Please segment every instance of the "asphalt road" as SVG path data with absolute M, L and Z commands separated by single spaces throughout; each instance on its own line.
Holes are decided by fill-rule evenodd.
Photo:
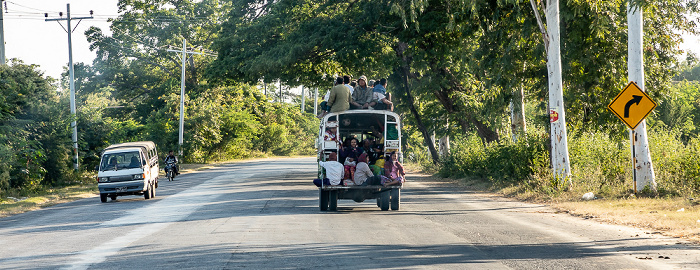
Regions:
M 209 170 L 180 175 L 174 182 L 161 181 L 155 199 L 144 200 L 143 196 L 126 196 L 103 204 L 95 197 L 0 219 L 0 269 L 308 269 L 331 268 L 354 269 L 615 269 L 700 269 L 700 248 L 678 240 L 627 227 L 606 225 L 556 212 L 545 206 L 522 203 L 486 194 L 464 191 L 448 183 L 430 182 L 427 177 L 410 174 L 402 192 L 401 211 L 380 211 L 373 200 L 360 203 L 341 199 L 337 212 L 320 212 L 318 206 L 318 190 L 310 183 L 317 169 L 313 158 L 275 159 L 231 164 Z

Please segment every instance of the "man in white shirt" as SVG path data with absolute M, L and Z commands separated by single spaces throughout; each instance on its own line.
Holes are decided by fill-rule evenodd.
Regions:
M 352 95 L 354 91 L 354 86 L 353 88 L 350 84 L 351 78 L 352 77 L 348 75 L 344 75 L 343 78 L 343 82 L 345 86 L 349 88 L 351 95 Z
M 337 161 L 337 153 L 330 153 L 329 161 L 319 161 L 319 165 L 325 168 L 325 178 L 321 180 L 322 179 L 316 179 L 313 181 L 315 185 L 319 186 L 324 185 L 339 185 L 343 177 L 344 171 L 344 165 Z

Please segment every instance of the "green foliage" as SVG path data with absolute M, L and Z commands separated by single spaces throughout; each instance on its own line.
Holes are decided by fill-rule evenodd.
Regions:
M 540 132 L 528 134 L 527 140 L 518 144 L 507 143 L 493 144 L 484 147 L 476 137 L 458 138 L 452 143 L 452 152 L 440 169 L 440 174 L 445 177 L 462 177 L 485 180 L 498 187 L 515 186 L 522 191 L 532 191 L 550 196 L 561 196 L 567 191 L 575 197 L 587 192 L 593 192 L 599 197 L 624 197 L 630 194 L 633 187 L 632 170 L 629 140 L 621 139 L 602 132 L 582 133 L 569 137 L 569 149 L 571 164 L 573 185 L 568 187 L 559 179 L 554 179 L 549 168 L 549 154 L 546 148 L 546 135 Z M 653 196 L 697 196 L 700 192 L 700 139 L 694 138 L 685 144 L 681 139 L 681 131 L 658 129 L 649 132 L 649 143 L 656 176 L 657 192 L 646 194 Z
M 476 135 L 465 138 L 456 138 L 451 146 L 451 152 L 449 156 L 444 162 L 440 170 L 442 176 L 452 176 L 485 179 L 499 183 L 516 183 L 528 179 L 546 163 L 547 158 L 545 142 L 541 140 L 543 134 L 529 133 L 520 144 L 507 142 L 489 144 L 485 147 L 480 139 Z
M 38 188 L 42 184 L 57 184 L 70 180 L 73 176 L 66 172 L 71 165 L 68 155 L 70 151 L 70 137 L 67 93 L 58 93 L 51 85 L 51 80 L 43 77 L 35 65 L 26 65 L 17 60 L 13 60 L 9 66 L 0 66 L 0 180 L 0 196 L 11 189 L 24 190 L 30 190 Z
M 659 105 L 650 117 L 648 121 L 650 126 L 658 129 L 675 130 L 680 131 L 679 135 L 683 142 L 687 143 L 690 139 L 698 136 L 700 132 L 697 128 L 700 123 L 700 82 L 692 82 L 685 81 L 672 84 L 669 95 L 664 97 L 658 101 Z

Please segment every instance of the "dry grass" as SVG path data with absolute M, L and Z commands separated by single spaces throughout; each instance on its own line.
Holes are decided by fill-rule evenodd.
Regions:
M 562 211 L 566 211 L 573 215 L 596 219 L 605 222 L 649 229 L 669 236 L 687 239 L 696 243 L 700 243 L 700 206 L 697 201 L 680 198 L 665 199 L 655 198 L 628 198 L 630 199 L 608 200 L 574 201 L 554 202 L 552 206 Z
M 97 184 L 92 185 L 78 185 L 60 188 L 50 189 L 44 191 L 40 194 L 29 197 L 15 198 L 4 198 L 0 203 L 0 218 L 35 210 L 46 207 L 52 206 L 58 204 L 96 196 L 97 190 Z

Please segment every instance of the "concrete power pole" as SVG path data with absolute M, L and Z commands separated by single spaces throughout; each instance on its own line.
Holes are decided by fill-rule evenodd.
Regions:
M 0 65 L 4 65 L 6 64 L 5 51 L 4 30 L 3 4 L 5 3 L 4 0 L 0 0 Z
M 305 99 L 304 86 L 302 86 L 301 91 L 301 111 L 302 115 L 304 113 L 305 105 Z
M 187 51 L 187 44 L 186 39 L 183 39 L 183 47 L 181 51 L 175 50 L 166 50 L 169 52 L 173 52 L 182 53 L 181 61 L 182 59 L 181 68 L 182 68 L 181 75 L 181 84 L 180 107 L 179 129 L 178 146 L 178 155 L 182 156 L 183 152 L 182 148 L 184 139 L 184 108 L 185 86 L 186 62 L 189 54 L 202 54 L 202 53 Z
M 75 29 L 71 27 L 71 20 L 80 20 L 78 24 L 84 19 L 93 19 L 93 13 L 91 9 L 90 13 L 91 17 L 71 17 L 70 10 L 70 4 L 67 4 L 67 18 L 49 19 L 45 19 L 45 21 L 61 21 L 65 20 L 67 22 L 67 26 L 65 29 L 68 35 L 69 59 L 69 76 L 70 98 L 70 106 L 71 114 L 72 118 L 71 127 L 73 131 L 72 135 L 72 139 L 74 155 L 74 169 L 77 170 L 79 169 L 79 162 L 77 130 L 76 115 L 75 89 L 74 78 L 74 70 L 72 54 L 72 33 Z M 45 13 L 45 18 L 49 15 Z
M 318 105 L 318 89 L 316 86 L 314 89 L 314 115 L 318 115 L 317 109 Z
M 644 92 L 645 88 L 643 51 L 643 12 L 641 6 L 633 7 L 628 4 L 628 72 L 629 80 L 635 82 Z M 644 119 L 634 130 L 630 130 L 630 135 L 633 165 L 634 165 L 635 190 L 640 191 L 647 186 L 654 191 L 656 190 L 655 174 L 653 168 L 647 137 L 646 122 Z
M 568 149 L 564 102 L 563 97 L 563 89 L 561 69 L 560 48 L 560 37 L 559 0 L 547 0 L 546 14 L 547 30 L 549 41 L 547 52 L 548 56 L 547 64 L 548 74 L 549 96 L 550 121 L 551 131 L 550 137 L 551 141 L 551 155 L 553 174 L 556 179 L 560 179 L 562 184 L 567 183 L 571 186 L 570 171 L 570 163 Z

